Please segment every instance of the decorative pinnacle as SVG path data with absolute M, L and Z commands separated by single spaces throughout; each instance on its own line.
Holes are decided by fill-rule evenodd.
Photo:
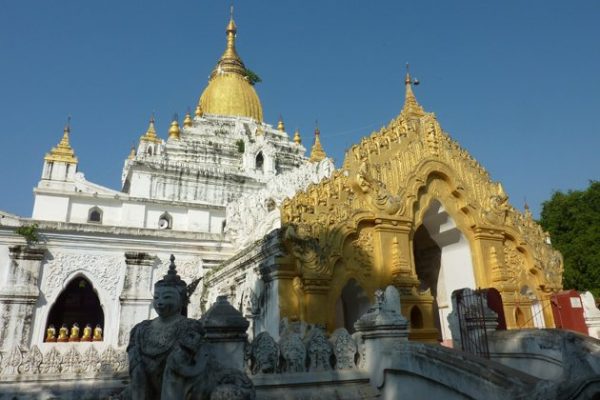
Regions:
M 293 139 L 296 144 L 299 145 L 301 144 L 301 139 L 298 128 L 296 128 Z
M 326 158 L 327 156 L 321 144 L 320 139 L 320 132 L 318 124 L 317 120 L 314 134 L 315 136 L 315 141 L 311 149 L 311 154 L 309 160 L 311 162 L 319 162 Z
M 160 140 L 156 134 L 155 124 L 154 113 L 152 113 L 150 119 L 148 128 L 146 132 L 140 139 L 140 140 L 144 141 L 155 142 L 157 143 L 161 141 Z
M 178 121 L 178 117 L 177 114 L 175 114 L 169 130 L 168 133 L 169 138 L 179 139 L 180 137 L 180 129 Z
M 226 49 L 209 77 L 211 79 L 218 75 L 221 75 L 227 73 L 234 73 L 244 77 L 247 75 L 246 69 L 242 61 L 236 51 L 235 44 L 237 29 L 233 16 L 233 10 L 232 8 L 230 19 L 226 29 Z
M 236 31 L 236 26 L 234 20 L 233 13 L 234 15 L 234 7 L 232 4 L 230 7 L 230 20 L 228 25 L 227 26 L 226 31 L 229 32 L 233 32 L 235 35 Z
M 185 115 L 183 125 L 186 128 L 188 128 L 192 126 L 193 125 L 193 121 L 191 117 L 191 113 L 189 107 L 188 110 Z
M 74 151 L 70 145 L 69 137 L 70 131 L 70 121 L 72 117 L 68 116 L 67 123 L 64 128 L 62 137 L 58 145 L 52 148 L 50 152 L 43 158 L 47 161 L 58 162 L 63 162 L 73 164 L 77 164 L 77 157 L 75 157 Z
M 175 257 L 172 253 L 169 259 L 170 259 L 169 272 L 174 271 L 172 272 L 176 272 L 176 267 L 174 261 L 175 261 Z
M 405 87 L 405 101 L 401 114 L 408 115 L 418 117 L 425 115 L 425 111 L 423 109 L 417 101 L 412 90 L 412 85 L 418 85 L 419 83 L 418 79 L 413 79 L 410 75 L 409 69 L 409 65 L 407 62 L 406 66 Z
M 284 132 L 285 130 L 285 126 L 281 115 L 280 113 L 279 118 L 277 128 L 279 131 Z

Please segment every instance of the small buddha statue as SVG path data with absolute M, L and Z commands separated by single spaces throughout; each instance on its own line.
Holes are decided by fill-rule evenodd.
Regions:
M 56 330 L 54 326 L 55 325 L 50 324 L 47 329 L 46 334 L 45 342 L 56 342 Z
M 79 334 L 80 329 L 78 323 L 75 323 L 72 325 L 71 332 L 68 342 L 76 342 L 80 341 Z
M 83 337 L 82 335 L 81 341 L 88 342 L 92 341 L 92 329 L 90 324 L 86 324 L 83 331 Z
M 93 341 L 101 341 L 103 340 L 102 333 L 103 335 L 103 331 L 100 325 L 98 324 L 97 324 L 93 331 Z
M 59 335 L 57 341 L 58 342 L 68 342 L 69 340 L 68 333 L 68 329 L 66 324 L 62 324 L 61 328 L 59 330 Z

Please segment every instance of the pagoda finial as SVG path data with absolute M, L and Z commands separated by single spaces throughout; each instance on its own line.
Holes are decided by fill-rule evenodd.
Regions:
M 314 135 L 315 133 L 315 141 L 313 145 L 311 150 L 311 154 L 309 160 L 311 162 L 319 162 L 326 158 L 327 156 L 321 144 L 320 139 L 320 132 L 318 124 L 318 121 L 316 121 L 316 125 Z
M 237 29 L 233 16 L 233 4 L 230 9 L 230 19 L 227 25 L 226 30 L 227 43 L 225 51 L 221 58 L 222 61 L 233 60 L 241 62 L 235 48 L 235 41 L 236 37 Z
M 192 127 L 193 123 L 193 121 L 191 117 L 191 113 L 189 107 L 184 118 L 183 125 L 185 128 L 189 128 Z
M 135 146 L 132 146 L 128 158 L 130 160 L 134 159 L 136 155 L 136 150 Z
M 147 130 L 145 134 L 141 136 L 140 140 L 144 141 L 155 142 L 157 143 L 161 141 L 160 140 L 156 134 L 155 123 L 154 113 L 152 113 L 149 121 L 149 125 Z
M 293 139 L 296 144 L 299 145 L 301 144 L 301 139 L 298 128 L 296 128 Z
M 278 122 L 277 127 L 277 129 L 282 132 L 286 131 L 285 130 L 285 126 L 281 115 L 280 113 Z
M 242 76 L 244 79 L 247 75 L 247 71 L 241 59 L 237 53 L 235 45 L 235 41 L 237 32 L 237 27 L 233 18 L 233 11 L 231 11 L 231 16 L 226 28 L 226 48 L 220 59 L 211 74 L 209 80 L 217 76 L 229 73 L 233 73 Z
M 417 101 L 415 96 L 412 90 L 412 85 L 418 85 L 419 81 L 411 77 L 409 69 L 409 65 L 410 64 L 406 63 L 405 90 L 405 102 L 402 110 L 402 114 L 415 116 L 419 117 L 425 115 L 425 112 L 421 106 Z
M 63 162 L 73 164 L 77 164 L 77 157 L 75 157 L 74 151 L 70 145 L 69 135 L 70 133 L 70 123 L 72 117 L 68 116 L 66 124 L 63 131 L 63 135 L 58 145 L 52 148 L 50 152 L 43 158 L 47 161 L 58 162 Z
M 180 139 L 180 129 L 178 121 L 178 117 L 177 114 L 175 114 L 171 123 L 170 129 L 169 129 L 168 133 L 168 137 L 171 138 L 176 139 Z

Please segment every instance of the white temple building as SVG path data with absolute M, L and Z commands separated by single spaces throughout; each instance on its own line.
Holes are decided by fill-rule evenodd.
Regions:
M 40 181 L 34 191 L 35 200 L 31 219 L 0 212 L 0 348 L 5 354 L 16 345 L 26 348 L 37 346 L 44 353 L 69 341 L 76 323 L 79 327 L 78 336 L 83 341 L 92 341 L 100 353 L 109 346 L 122 350 L 127 343 L 129 331 L 134 324 L 151 316 L 152 285 L 167 271 L 170 254 L 176 254 L 179 274 L 191 285 L 192 296 L 188 316 L 198 317 L 200 313 L 200 289 L 193 291 L 203 275 L 247 244 L 278 227 L 279 217 L 275 208 L 288 196 L 332 173 L 333 165 L 321 148 L 318 129 L 310 160 L 297 132 L 290 138 L 281 119 L 275 127 L 263 121 L 261 104 L 250 76 L 235 48 L 236 27 L 232 17 L 226 29 L 227 46 L 211 75 L 193 116 L 187 113 L 181 125 L 173 119 L 166 141 L 157 135 L 153 118 L 124 163 L 121 190 L 115 190 L 87 181 L 78 168 L 78 160 L 69 142 L 70 126 L 66 126 L 60 143 L 45 156 Z M 27 247 L 22 233 L 29 230 L 30 234 Z M 53 326 L 56 338 L 46 340 Z M 90 337 L 92 329 L 98 338 Z

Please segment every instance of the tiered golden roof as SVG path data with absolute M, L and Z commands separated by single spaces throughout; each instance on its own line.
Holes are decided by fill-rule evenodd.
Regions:
M 522 327 L 515 318 L 516 311 L 531 310 L 532 298 L 519 290 L 524 287 L 531 289 L 544 308 L 542 312 L 546 326 L 553 326 L 554 318 L 549 304 L 552 294 L 562 290 L 563 261 L 560 253 L 549 244 L 547 235 L 533 219 L 529 209 L 522 213 L 509 204 L 508 197 L 500 183 L 492 181 L 487 171 L 465 150 L 442 129 L 434 114 L 423 110 L 412 92 L 410 74 L 406 76 L 406 100 L 401 113 L 386 126 L 352 146 L 346 153 L 342 168 L 283 202 L 280 208 L 283 237 L 282 244 L 291 258 L 281 258 L 278 271 L 294 278 L 279 281 L 280 315 L 326 326 L 336 326 L 336 312 L 325 305 L 335 303 L 349 279 L 354 279 L 369 296 L 380 287 L 391 284 L 402 289 L 402 313 L 409 316 L 417 306 L 420 313 L 420 328 L 411 329 L 410 338 L 437 342 L 438 331 L 435 325 L 435 300 L 430 290 L 422 291 L 417 269 L 414 234 L 424 223 L 433 204 L 440 203 L 469 243 L 475 287 L 496 288 L 502 295 L 509 328 Z M 312 161 L 318 141 L 314 142 Z
M 320 139 L 320 131 L 318 127 L 316 127 L 315 130 L 315 141 L 313 145 L 311 150 L 311 154 L 309 160 L 311 162 L 319 162 L 327 157 L 325 152 L 321 144 Z
M 168 136 L 169 138 L 178 139 L 176 140 L 180 139 L 180 128 L 177 119 L 174 119 L 171 124 L 170 128 L 168 132 Z
M 45 159 L 46 161 L 57 162 L 63 162 L 73 164 L 77 164 L 78 160 L 69 142 L 69 138 L 70 128 L 68 123 L 64 128 L 63 135 L 61 140 L 57 146 L 52 148 L 50 152 L 46 154 Z
M 148 128 L 145 134 L 140 137 L 140 140 L 149 142 L 160 143 L 161 139 L 157 136 L 155 128 L 155 121 L 153 115 L 150 120 Z
M 197 117 L 203 113 L 217 115 L 250 117 L 259 122 L 263 121 L 262 105 L 254 88 L 249 81 L 246 67 L 237 53 L 235 46 L 235 40 L 237 29 L 232 15 L 226 30 L 227 44 L 224 52 L 210 76 L 208 85 L 202 94 L 196 112 Z

